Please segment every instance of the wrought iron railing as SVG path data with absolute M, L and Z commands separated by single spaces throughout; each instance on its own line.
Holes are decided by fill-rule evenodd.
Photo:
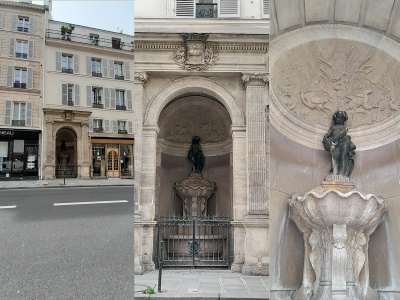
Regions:
M 62 68 L 62 73 L 66 73 L 73 74 L 73 69 L 67 68 Z
M 92 103 L 92 108 L 103 108 L 104 107 L 103 104 L 99 103 Z
M 93 128 L 93 132 L 98 133 L 103 133 L 104 131 L 103 127 L 96 127 L 98 128 Z
M 124 130 L 118 129 L 118 134 L 127 134 L 128 133 L 127 130 Z
M 102 46 L 104 47 L 118 49 L 128 51 L 134 51 L 134 45 L 132 41 L 131 43 L 121 42 L 117 43 L 117 41 L 109 39 L 99 38 L 97 44 L 94 44 L 89 35 L 84 35 L 73 33 L 62 34 L 61 30 L 47 29 L 46 36 L 47 38 L 63 40 L 80 43 L 91 45 Z
M 72 100 L 68 100 L 68 106 L 74 106 L 74 101 Z
M 15 55 L 16 58 L 20 58 L 27 59 L 28 55 L 27 57 L 27 53 L 24 53 L 16 52 Z
M 205 3 L 197 3 L 196 6 L 196 18 L 217 18 L 217 4 L 209 3 L 211 4 Z
M 59 178 L 75 178 L 77 177 L 78 165 L 72 164 L 57 164 L 56 167 L 56 177 Z
M 230 219 L 227 217 L 219 217 L 214 216 L 197 219 L 199 220 L 191 220 L 180 217 L 159 218 L 158 222 L 157 251 L 157 265 L 162 259 L 163 263 L 163 267 L 223 267 L 230 268 Z M 164 247 L 163 255 L 161 258 L 158 250 L 161 241 L 163 241 Z
M 120 80 L 124 80 L 124 76 L 122 75 L 115 75 L 115 79 Z
M 19 88 L 26 89 L 26 83 L 16 82 L 14 82 L 14 88 Z
M 25 120 L 12 120 L 12 126 L 25 126 Z
M 102 73 L 94 72 L 92 72 L 92 76 L 97 77 L 102 77 Z
M 126 110 L 126 106 L 124 105 L 116 105 L 116 109 L 119 110 Z

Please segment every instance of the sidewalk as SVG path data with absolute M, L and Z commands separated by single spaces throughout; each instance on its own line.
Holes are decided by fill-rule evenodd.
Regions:
M 64 186 L 64 179 L 44 180 L 14 180 L 0 181 L 0 189 L 14 189 L 47 188 L 72 187 L 82 187 L 105 186 L 134 186 L 134 179 L 122 179 L 118 178 L 98 179 L 93 179 L 85 180 L 74 178 L 66 178 Z
M 239 273 L 234 273 L 229 270 L 177 270 L 163 269 L 161 293 L 158 293 L 158 271 L 146 273 L 143 275 L 135 275 L 135 299 L 139 300 L 150 299 L 181 299 L 179 300 L 194 299 L 198 300 L 203 299 L 269 299 L 269 276 L 245 276 Z M 142 291 L 150 287 L 154 289 L 155 294 L 151 295 L 145 294 Z

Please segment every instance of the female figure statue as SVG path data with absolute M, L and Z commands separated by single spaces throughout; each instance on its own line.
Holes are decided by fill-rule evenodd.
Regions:
M 192 140 L 192 144 L 189 150 L 188 155 L 189 160 L 192 162 L 192 173 L 201 173 L 202 170 L 204 166 L 204 155 L 199 144 L 201 139 L 197 136 L 193 136 Z
M 354 166 L 354 159 L 355 151 L 356 147 L 351 140 L 351 136 L 347 135 L 348 129 L 344 124 L 348 119 L 346 111 L 336 111 L 333 116 L 331 125 L 328 131 L 324 136 L 323 140 L 324 150 L 332 152 L 332 166 L 329 174 L 336 175 L 340 175 L 348 177 Z

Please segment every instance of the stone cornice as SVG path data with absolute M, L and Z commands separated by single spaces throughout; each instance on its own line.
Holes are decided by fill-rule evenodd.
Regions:
M 0 6 L 9 6 L 13 7 L 24 8 L 29 9 L 36 10 L 44 12 L 46 9 L 46 7 L 42 5 L 39 5 L 26 3 L 14 1 L 1 1 L 0 4 Z
M 211 42 L 207 42 L 207 47 L 211 48 L 215 50 L 224 51 L 235 51 L 258 52 L 267 52 L 269 48 L 269 43 L 248 43 L 244 44 L 238 43 L 223 43 L 219 44 Z M 184 42 L 135 42 L 135 51 L 169 51 L 174 50 L 179 47 L 184 46 Z

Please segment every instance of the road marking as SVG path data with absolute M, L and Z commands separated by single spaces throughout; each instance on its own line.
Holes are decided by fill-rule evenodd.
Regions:
M 129 201 L 125 200 L 113 200 L 109 201 L 101 201 L 83 202 L 77 202 L 59 203 L 54 203 L 54 206 L 63 206 L 76 205 L 80 205 L 97 204 L 105 204 L 122 203 L 126 203 Z
M 14 205 L 12 206 L 0 206 L 0 209 L 4 209 L 15 208 L 18 206 Z

